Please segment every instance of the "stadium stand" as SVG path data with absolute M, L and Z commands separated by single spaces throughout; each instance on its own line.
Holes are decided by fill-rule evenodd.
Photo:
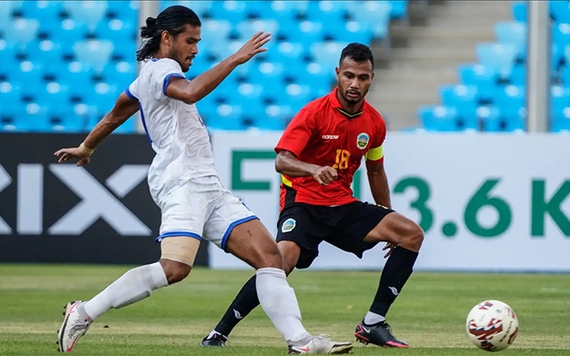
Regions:
M 209 96 L 199 103 L 198 107 L 209 127 L 216 129 L 240 130 L 255 127 L 262 129 L 283 129 L 287 122 L 302 105 L 328 92 L 334 81 L 334 71 L 341 48 L 349 42 L 370 43 L 388 37 L 390 19 L 401 19 L 407 17 L 407 1 L 386 1 L 161 1 L 161 9 L 174 4 L 182 4 L 195 10 L 203 21 L 203 40 L 199 46 L 200 53 L 188 74 L 188 79 L 208 69 L 235 50 L 256 31 L 262 30 L 274 33 L 270 51 L 240 68 Z M 0 6 L 0 100 L 0 131 L 78 132 L 91 129 L 112 106 L 116 98 L 136 76 L 136 62 L 138 1 L 1 1 Z M 134 117 L 118 130 L 125 133 L 134 132 L 136 125 Z
M 420 107 L 417 114 L 424 129 L 430 131 L 455 131 L 472 130 L 490 132 L 509 132 L 525 130 L 526 122 L 526 51 L 527 29 L 527 2 L 512 2 L 513 21 L 496 23 L 494 28 L 496 43 L 480 43 L 476 49 L 478 63 L 462 65 L 457 69 L 461 84 L 443 86 L 440 91 L 441 105 Z M 570 1 L 550 1 L 550 14 L 553 21 L 552 26 L 551 99 L 551 131 L 556 132 L 570 130 L 570 40 Z

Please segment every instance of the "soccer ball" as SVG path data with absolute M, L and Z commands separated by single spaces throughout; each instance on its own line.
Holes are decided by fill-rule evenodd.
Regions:
M 518 320 L 513 309 L 503 302 L 495 300 L 487 300 L 478 304 L 472 308 L 467 317 L 466 324 L 466 330 L 469 338 L 478 348 L 488 351 L 498 351 L 508 348 L 514 341 L 518 331 Z

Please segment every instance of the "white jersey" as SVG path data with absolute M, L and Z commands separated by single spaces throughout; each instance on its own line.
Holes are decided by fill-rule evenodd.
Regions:
M 214 164 L 214 158 L 207 130 L 194 104 L 189 105 L 181 101 L 170 98 L 166 95 L 166 90 L 170 77 L 184 77 L 180 65 L 172 59 L 165 58 L 149 60 L 143 63 L 139 76 L 129 87 L 126 94 L 140 101 L 140 113 L 145 130 L 156 154 L 149 170 L 148 182 L 151 194 L 157 205 L 163 196 L 173 189 L 195 178 L 211 176 L 217 176 Z

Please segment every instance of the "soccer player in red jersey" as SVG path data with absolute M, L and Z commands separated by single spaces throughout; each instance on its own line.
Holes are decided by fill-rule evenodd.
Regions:
M 386 135 L 386 125 L 381 116 L 365 99 L 373 78 L 373 56 L 369 48 L 363 44 L 353 43 L 343 49 L 337 71 L 338 86 L 330 94 L 311 102 L 301 109 L 289 124 L 275 148 L 278 155 L 275 162 L 276 170 L 282 174 L 282 180 L 277 242 L 284 259 L 284 269 L 288 275 L 294 268 L 308 268 L 317 256 L 319 244 L 324 241 L 361 258 L 364 252 L 380 242 L 386 242 L 387 260 L 381 276 L 379 286 L 368 313 L 356 327 L 355 336 L 359 341 L 385 347 L 407 348 L 407 344 L 393 336 L 385 318 L 389 308 L 399 294 L 411 274 L 423 240 L 423 231 L 416 223 L 391 209 L 389 188 L 383 164 L 383 145 Z M 224 346 L 229 334 L 239 321 L 258 305 L 254 276 L 246 283 L 217 326 L 202 342 L 202 346 Z M 371 191 L 376 204 L 362 202 L 354 197 L 351 187 L 354 173 L 359 167 L 363 156 L 366 160 L 366 167 Z

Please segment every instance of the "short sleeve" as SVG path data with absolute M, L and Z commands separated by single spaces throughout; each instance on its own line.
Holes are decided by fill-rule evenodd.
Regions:
M 314 132 L 315 126 L 315 115 L 306 109 L 301 109 L 288 125 L 275 148 L 275 152 L 278 153 L 285 150 L 291 152 L 298 157 L 305 147 Z
M 181 69 L 180 65 L 175 61 L 171 59 L 167 58 L 159 59 L 155 65 L 153 74 L 151 77 L 151 86 L 154 90 L 155 93 L 161 93 L 166 97 L 167 88 L 170 82 L 171 78 L 178 77 L 185 78 L 184 74 Z
M 139 90 L 138 86 L 139 80 L 137 77 L 127 88 L 125 91 L 125 93 L 130 99 L 134 100 L 139 101 Z
M 378 139 L 374 141 L 372 148 L 367 151 L 365 155 L 365 159 L 373 163 L 382 163 L 384 160 L 384 155 L 383 146 L 386 136 L 386 130 L 385 125 L 382 119 L 382 124 L 379 128 Z

